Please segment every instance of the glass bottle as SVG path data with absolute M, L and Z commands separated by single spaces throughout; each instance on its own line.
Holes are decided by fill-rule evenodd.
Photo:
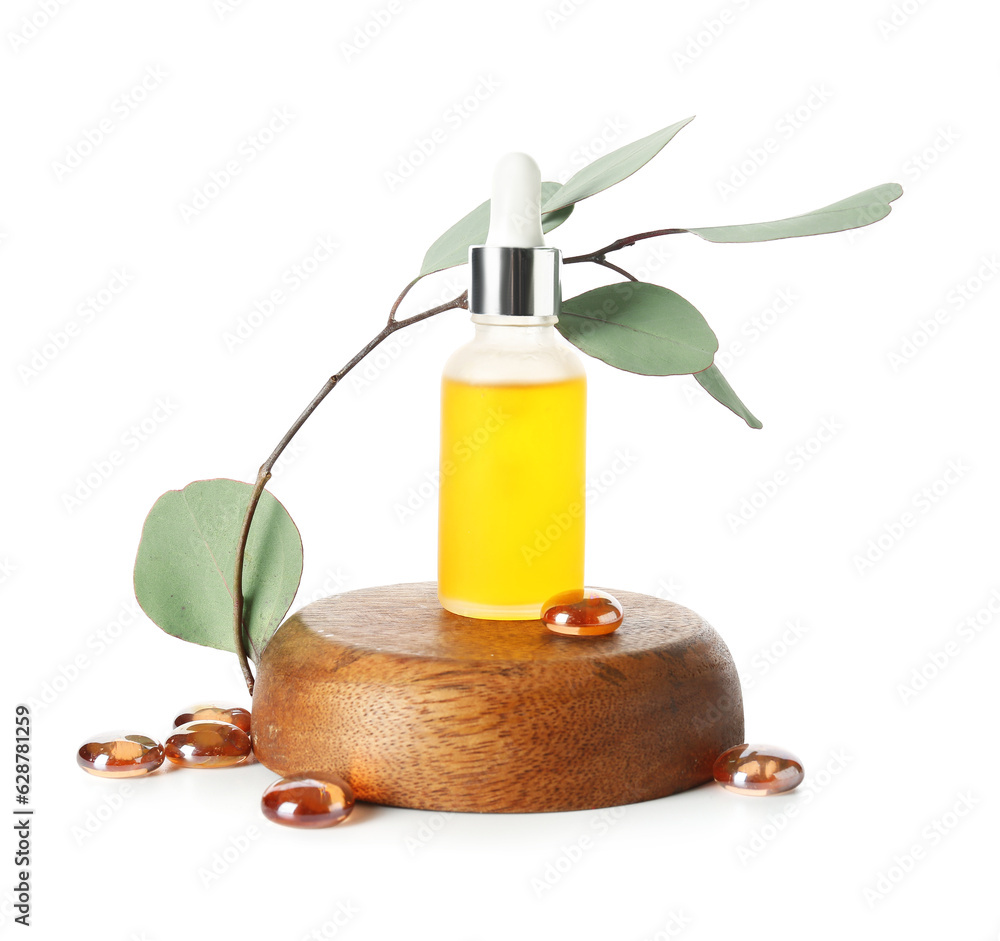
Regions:
M 469 617 L 509 620 L 539 618 L 544 602 L 554 594 L 584 586 L 586 377 L 581 359 L 555 331 L 560 302 L 560 251 L 543 246 L 539 209 L 540 179 L 537 164 L 524 154 L 510 154 L 499 163 L 494 180 L 490 232 L 485 245 L 470 247 L 470 310 L 476 336 L 448 359 L 443 373 L 440 472 L 438 590 L 440 603 L 450 612 Z

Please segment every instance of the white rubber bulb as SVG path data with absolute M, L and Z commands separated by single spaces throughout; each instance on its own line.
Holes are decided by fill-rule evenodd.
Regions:
M 540 214 L 540 192 L 541 180 L 539 168 L 533 159 L 525 153 L 512 152 L 501 158 L 496 167 L 493 178 L 490 224 L 486 245 L 528 248 L 544 245 Z

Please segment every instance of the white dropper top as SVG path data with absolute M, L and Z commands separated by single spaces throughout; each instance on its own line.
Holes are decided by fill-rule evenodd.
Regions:
M 470 280 L 468 306 L 475 323 L 538 325 L 555 323 L 561 304 L 560 274 L 561 254 L 558 249 L 545 246 L 540 215 L 541 184 L 539 167 L 527 154 L 514 152 L 501 157 L 494 172 L 491 202 L 490 224 L 486 244 L 469 246 Z
M 513 151 L 501 158 L 494 172 L 492 187 L 490 223 L 486 245 L 522 248 L 544 246 L 540 215 L 540 193 L 541 179 L 539 167 L 529 155 Z

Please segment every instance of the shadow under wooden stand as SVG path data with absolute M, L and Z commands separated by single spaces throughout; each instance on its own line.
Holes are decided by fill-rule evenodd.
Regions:
M 433 582 L 365 588 L 320 600 L 298 611 L 279 628 L 260 659 L 253 700 L 253 739 L 256 758 L 277 774 L 328 770 L 349 779 L 359 800 L 435 811 L 524 812 L 576 810 L 626 804 L 661 797 L 711 780 L 713 760 L 725 749 L 745 740 L 740 682 L 728 648 L 714 629 L 693 611 L 656 597 L 609 589 L 624 605 L 625 620 L 616 633 L 593 638 L 552 635 L 540 621 L 487 621 L 458 617 L 439 607 Z

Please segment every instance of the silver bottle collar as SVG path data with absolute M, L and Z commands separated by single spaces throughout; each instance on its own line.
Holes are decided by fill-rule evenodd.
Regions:
M 530 323 L 537 319 L 558 316 L 561 305 L 560 270 L 561 254 L 559 249 L 548 247 L 523 248 L 484 245 L 469 247 L 470 276 L 469 311 L 475 315 L 527 318 Z

